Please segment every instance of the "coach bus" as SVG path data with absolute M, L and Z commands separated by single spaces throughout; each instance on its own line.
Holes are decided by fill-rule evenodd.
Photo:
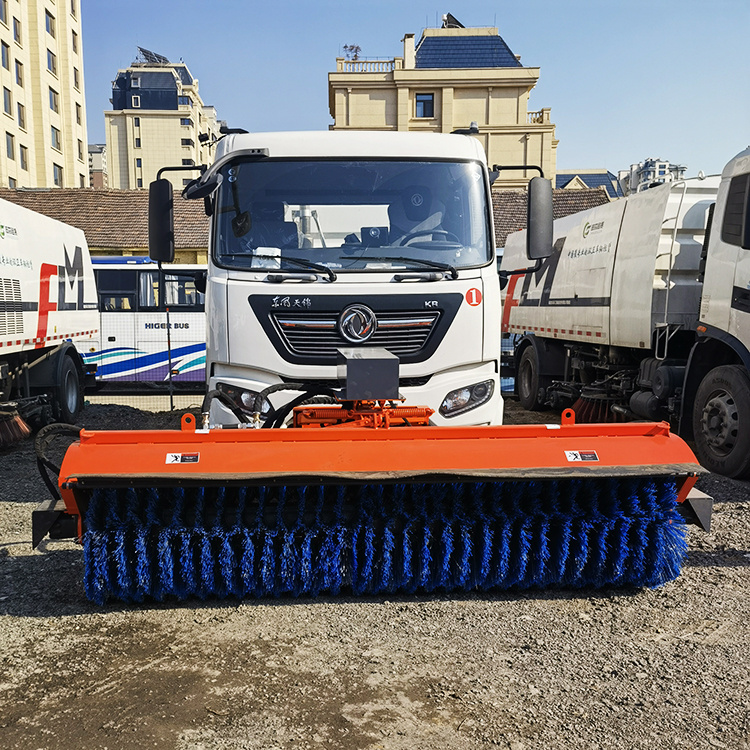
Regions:
M 108 390 L 152 390 L 156 387 L 174 387 L 182 391 L 199 391 L 205 388 L 205 328 L 204 295 L 197 290 L 194 279 L 196 272 L 206 269 L 203 265 L 170 265 L 168 271 L 160 271 L 157 264 L 146 258 L 114 258 L 92 257 L 97 288 L 100 319 L 99 340 L 87 342 L 88 351 L 81 351 L 87 363 L 97 365 L 97 384 Z

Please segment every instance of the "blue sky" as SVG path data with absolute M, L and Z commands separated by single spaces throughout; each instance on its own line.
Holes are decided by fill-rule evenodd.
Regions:
M 231 126 L 254 130 L 327 130 L 329 123 L 327 76 L 345 44 L 359 44 L 362 58 L 389 58 L 402 55 L 402 35 L 438 25 L 442 14 L 449 11 L 466 26 L 495 26 L 524 65 L 542 68 L 540 80 L 530 97 L 531 111 L 550 106 L 558 143 L 557 169 L 605 167 L 615 172 L 647 157 L 662 158 L 688 166 L 688 175 L 719 172 L 731 156 L 750 145 L 750 0 L 442 0 L 442 4 L 400 0 L 270 0 L 81 0 L 89 142 L 104 142 L 104 117 L 116 72 L 133 62 L 139 45 L 186 64 L 199 81 L 201 97 Z

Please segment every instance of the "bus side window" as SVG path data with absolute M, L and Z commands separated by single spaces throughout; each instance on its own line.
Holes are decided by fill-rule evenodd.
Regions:
M 167 305 L 182 308 L 191 308 L 197 311 L 202 311 L 204 303 L 204 296 L 198 293 L 192 278 L 187 278 L 171 276 L 167 276 L 165 280 L 165 297 Z
M 100 311 L 117 312 L 130 311 L 134 310 L 134 300 L 132 295 L 100 295 Z
M 139 282 L 138 286 L 139 296 L 139 305 L 140 309 L 149 308 L 157 308 L 159 304 L 159 274 L 155 271 L 142 271 L 139 275 Z
M 99 296 L 99 311 L 131 311 L 135 310 L 136 292 L 136 272 L 132 269 L 101 268 L 95 270 L 96 279 Z

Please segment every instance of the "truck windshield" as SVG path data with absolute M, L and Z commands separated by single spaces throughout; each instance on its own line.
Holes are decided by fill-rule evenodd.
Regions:
M 341 272 L 371 272 L 409 269 L 424 271 L 429 265 L 459 269 L 484 265 L 491 260 L 491 246 L 488 234 L 488 208 L 482 167 L 476 162 L 438 162 L 374 160 L 247 160 L 236 160 L 224 166 L 216 206 L 215 261 L 222 266 L 254 270 L 279 270 L 309 274 L 313 264 Z

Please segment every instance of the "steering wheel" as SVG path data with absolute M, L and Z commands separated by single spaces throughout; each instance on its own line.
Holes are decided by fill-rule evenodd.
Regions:
M 440 235 L 441 239 L 437 240 L 438 242 L 449 243 L 454 243 L 458 245 L 462 244 L 457 236 L 445 230 L 433 229 L 424 229 L 407 234 L 398 241 L 398 245 L 401 246 L 407 245 L 412 240 L 421 237 L 431 235 Z

